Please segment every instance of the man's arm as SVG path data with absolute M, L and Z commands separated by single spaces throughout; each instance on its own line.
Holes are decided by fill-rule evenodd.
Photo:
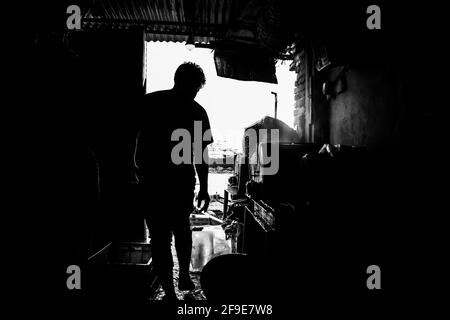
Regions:
M 202 211 L 206 211 L 208 208 L 210 200 L 210 197 L 208 193 L 208 186 L 209 160 L 208 145 L 213 142 L 210 124 L 208 116 L 205 110 L 199 105 L 200 110 L 201 114 L 202 126 L 202 144 L 201 142 L 202 149 L 200 153 L 194 152 L 194 158 L 196 154 L 197 155 L 202 157 L 202 159 L 196 159 L 195 164 L 196 170 L 198 177 L 200 185 L 200 189 L 197 198 L 197 206 L 200 207 L 203 200 L 205 201 L 203 206 L 201 208 Z M 194 149 L 197 145 L 194 141 Z
M 144 149 L 143 151 L 144 145 L 144 138 L 143 129 L 141 129 L 138 134 L 136 138 L 136 142 L 134 154 L 134 162 L 135 176 L 139 183 L 142 183 L 143 157 Z
M 199 181 L 200 185 L 199 192 L 197 196 L 197 207 L 200 207 L 204 200 L 204 204 L 201 208 L 202 211 L 206 211 L 208 208 L 210 200 L 210 197 L 208 193 L 208 184 L 209 162 L 209 156 L 207 147 L 205 145 L 203 156 L 203 160 L 199 164 L 197 160 L 195 166 Z

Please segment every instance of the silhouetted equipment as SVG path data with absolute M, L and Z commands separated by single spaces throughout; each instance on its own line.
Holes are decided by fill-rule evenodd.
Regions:
M 97 253 L 89 258 L 89 263 L 87 287 L 87 291 L 93 301 L 100 300 L 108 301 L 110 299 L 121 302 L 133 300 L 137 302 L 148 300 L 154 296 L 159 286 L 157 282 L 156 273 L 152 265 L 151 251 L 149 243 L 135 242 L 117 242 L 109 244 Z
M 268 270 L 270 270 L 271 261 L 259 261 L 243 254 L 228 254 L 215 257 L 203 268 L 201 275 L 201 286 L 208 301 L 212 303 L 238 303 L 236 302 L 249 303 L 256 302 L 261 303 L 265 301 L 268 303 L 273 302 L 273 297 L 277 294 L 273 291 L 274 285 L 274 278 L 268 276 Z
M 248 128 L 258 131 L 257 145 L 251 143 L 247 133 L 244 139 L 244 153 L 240 159 L 246 159 L 236 167 L 236 177 L 239 181 L 238 195 L 242 199 L 244 208 L 231 206 L 228 215 L 229 219 L 236 220 L 240 227 L 235 252 L 246 255 L 248 259 L 262 263 L 253 271 L 266 270 L 265 275 L 260 275 L 259 280 L 264 281 L 275 275 L 280 281 L 271 290 L 281 290 L 285 283 L 291 283 L 293 287 L 315 292 L 327 285 L 326 281 L 332 281 L 334 285 L 356 286 L 352 272 L 362 260 L 361 256 L 354 253 L 356 244 L 351 242 L 352 236 L 369 241 L 356 230 L 350 227 L 355 222 L 363 226 L 369 216 L 360 213 L 368 196 L 367 189 L 374 177 L 361 174 L 371 166 L 366 148 L 328 144 L 300 143 L 296 132 L 278 120 L 267 117 Z M 338 268 L 343 278 L 333 279 L 326 275 L 325 266 L 340 255 L 345 256 L 345 264 Z M 273 148 L 278 148 L 278 169 L 274 174 L 265 175 L 265 169 L 274 153 Z M 205 267 L 205 293 L 210 289 L 206 279 L 213 278 L 212 282 L 219 281 L 206 273 L 226 266 L 228 262 L 223 258 L 223 266 L 211 266 L 211 270 Z M 271 141 L 271 132 L 274 128 L 279 130 L 280 141 Z M 239 279 L 247 272 L 244 266 L 241 273 L 229 266 L 231 274 L 239 273 Z M 241 285 L 237 279 L 234 283 L 238 293 L 246 284 L 245 280 Z M 301 265 L 292 261 L 294 255 L 300 261 Z M 230 261 L 246 258 L 230 257 Z M 220 264 L 219 259 L 213 263 Z M 261 152 L 269 149 L 269 153 Z

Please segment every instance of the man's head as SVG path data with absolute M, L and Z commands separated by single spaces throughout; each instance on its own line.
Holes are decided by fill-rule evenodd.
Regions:
M 175 83 L 174 88 L 179 92 L 189 98 L 194 99 L 199 91 L 204 85 L 206 81 L 205 76 L 201 67 L 194 63 L 190 62 L 185 62 L 178 67 L 175 73 L 174 81 Z

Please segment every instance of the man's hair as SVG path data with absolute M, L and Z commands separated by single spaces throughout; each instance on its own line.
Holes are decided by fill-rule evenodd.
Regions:
M 192 62 L 185 62 L 178 67 L 175 73 L 174 80 L 176 85 L 193 87 L 197 87 L 199 88 L 203 87 L 206 81 L 204 73 L 200 66 Z

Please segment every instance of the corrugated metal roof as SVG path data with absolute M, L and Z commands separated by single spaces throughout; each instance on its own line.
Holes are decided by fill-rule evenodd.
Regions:
M 282 16 L 280 10 L 281 0 L 122 0 L 91 0 L 88 12 L 83 18 L 83 28 L 127 29 L 136 26 L 144 28 L 147 41 L 186 42 L 191 35 L 196 45 L 202 44 L 208 47 L 214 47 L 217 73 L 221 76 L 244 80 L 262 81 L 276 83 L 274 60 L 285 41 L 281 35 L 285 30 L 281 27 Z
M 244 0 L 123 0 L 96 0 L 92 5 L 88 13 L 83 20 L 84 26 L 88 28 L 127 28 L 138 25 L 145 28 L 147 41 L 186 41 L 189 35 L 193 33 L 195 42 L 206 43 L 224 37 L 233 19 L 238 14 L 239 4 Z

